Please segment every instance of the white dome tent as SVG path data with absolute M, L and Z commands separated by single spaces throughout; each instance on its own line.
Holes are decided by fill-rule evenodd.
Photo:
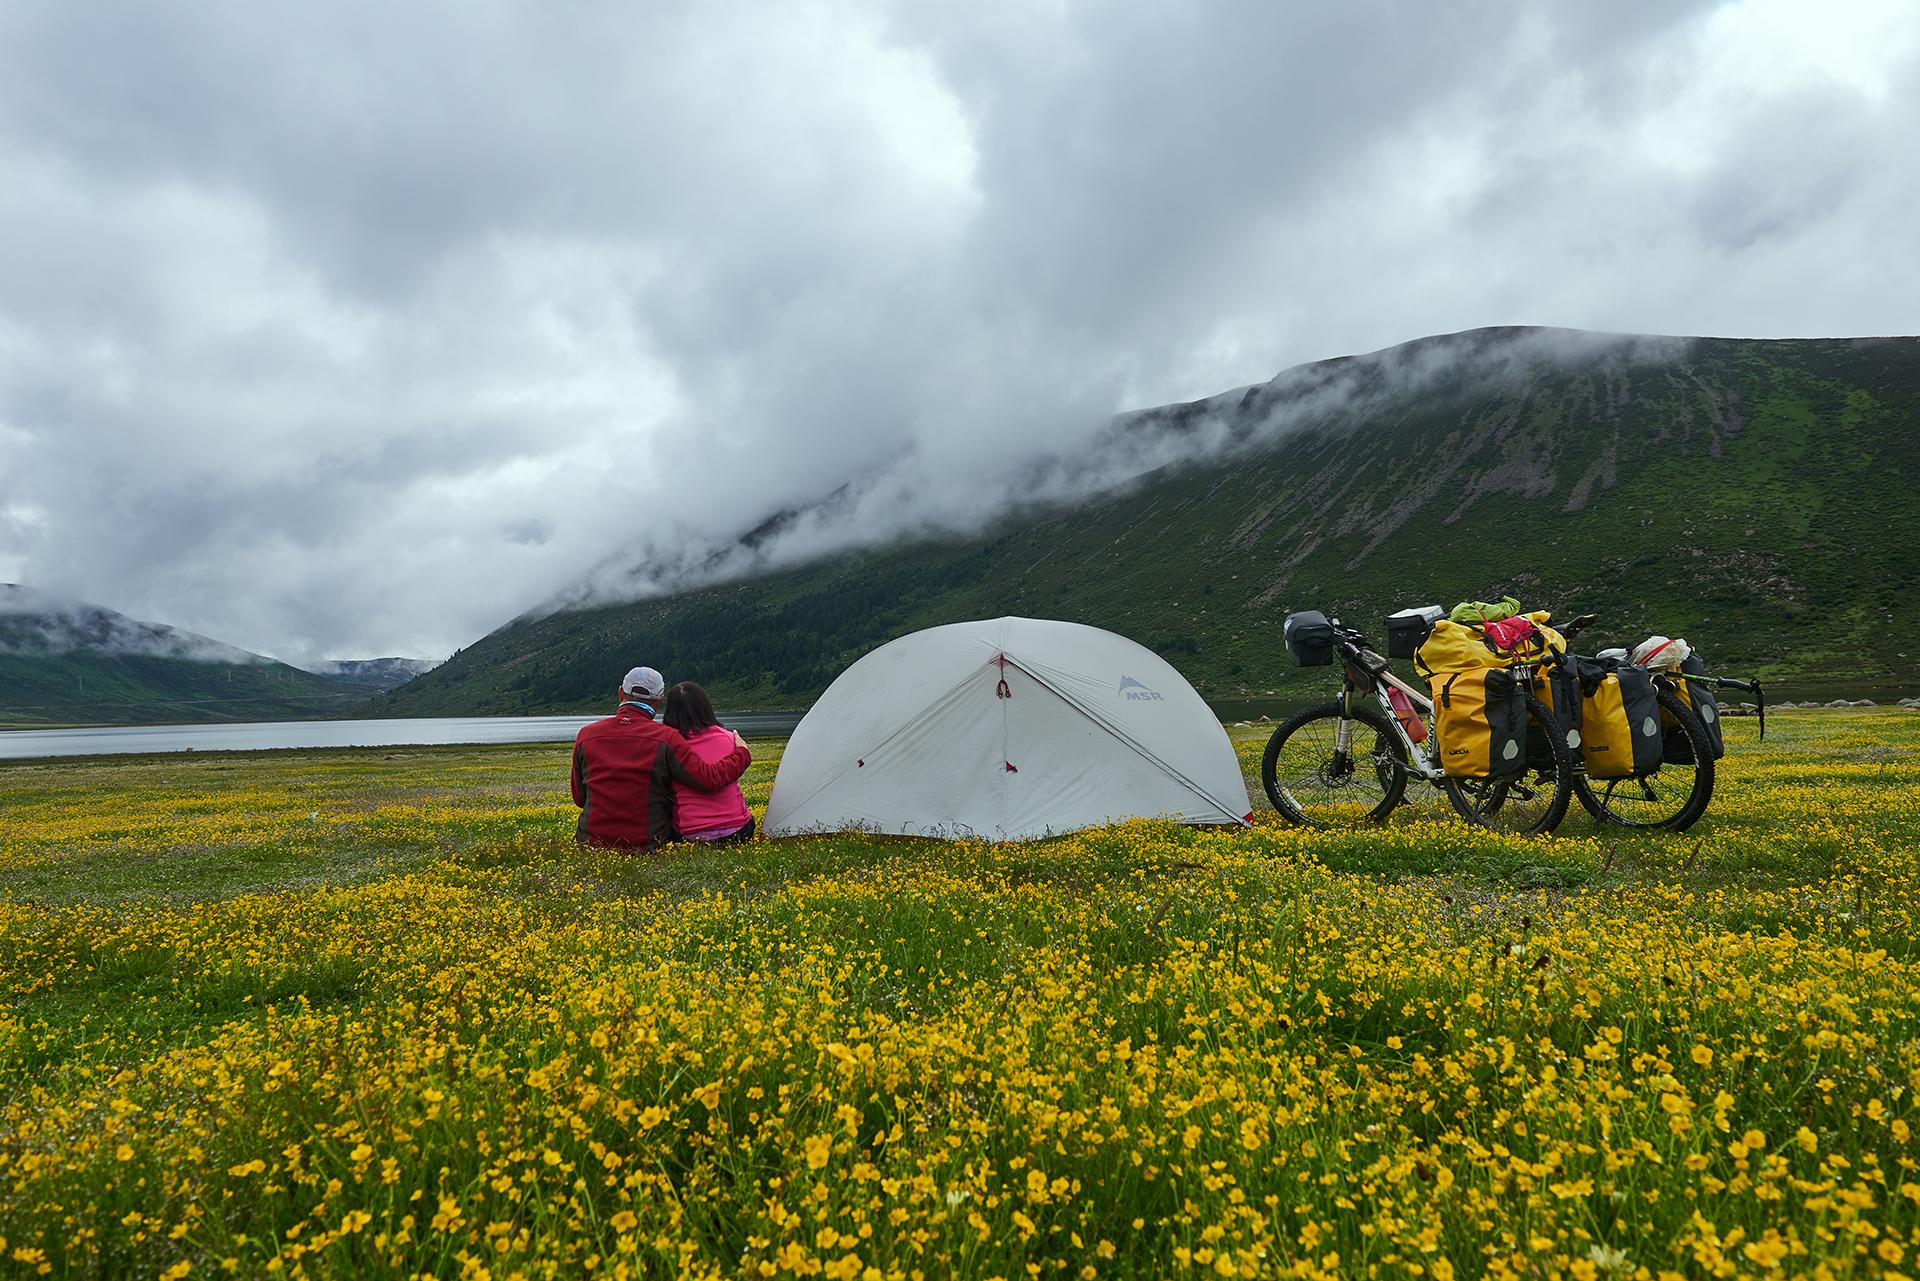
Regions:
M 765 820 L 769 836 L 838 830 L 1003 840 L 1036 838 L 1138 816 L 1163 816 L 1194 824 L 1245 824 L 1252 816 L 1237 755 L 1217 718 L 1183 677 L 1163 659 L 1124 637 L 1093 627 L 1066 622 L 1008 617 L 935 627 L 899 638 L 863 656 L 838 677 L 798 725 L 782 757 Z

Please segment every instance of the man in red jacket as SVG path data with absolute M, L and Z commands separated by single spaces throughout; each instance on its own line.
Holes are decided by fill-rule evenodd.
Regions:
M 657 702 L 665 686 L 660 674 L 649 667 L 632 668 L 620 685 L 617 714 L 583 727 L 576 736 L 571 783 L 573 802 L 581 808 L 576 837 L 581 843 L 638 851 L 672 840 L 672 781 L 679 780 L 708 791 L 727 786 L 739 778 L 753 758 L 738 732 L 734 733 L 735 751 L 711 765 L 691 753 L 680 733 L 655 721 L 651 703 Z

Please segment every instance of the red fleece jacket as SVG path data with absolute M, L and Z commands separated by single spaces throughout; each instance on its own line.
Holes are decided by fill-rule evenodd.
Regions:
M 576 838 L 584 843 L 639 851 L 672 840 L 672 784 L 677 780 L 709 791 L 735 782 L 751 762 L 751 754 L 743 745 L 717 761 L 709 762 L 696 757 L 678 732 L 633 709 L 624 708 L 614 716 L 584 726 L 576 737 L 572 771 L 572 797 L 581 810 Z

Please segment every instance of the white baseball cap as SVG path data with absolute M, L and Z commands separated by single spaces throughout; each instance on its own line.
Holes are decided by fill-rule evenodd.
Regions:
M 623 693 L 633 694 L 637 693 L 657 698 L 663 694 L 665 687 L 663 676 L 656 670 L 646 666 L 638 666 L 630 670 L 622 680 L 621 687 Z

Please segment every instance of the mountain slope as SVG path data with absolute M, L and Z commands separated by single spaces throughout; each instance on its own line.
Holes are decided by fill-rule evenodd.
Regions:
M 315 675 L 195 634 L 131 618 L 100 606 L 66 599 L 18 585 L 0 583 L 0 724 L 137 723 L 282 719 L 342 713 L 368 697 L 367 688 Z
M 1686 636 L 1718 667 L 1810 681 L 1866 681 L 1920 675 L 1920 339 L 1646 341 L 1493 329 L 1300 368 L 1238 396 L 1130 415 L 1115 431 L 1229 441 L 1079 504 L 1009 516 L 978 536 L 903 543 L 642 602 L 517 619 L 379 703 L 386 714 L 576 710 L 602 705 L 621 671 L 637 661 L 707 684 L 726 708 L 800 706 L 860 654 L 891 637 L 938 622 L 1011 613 L 1064 618 L 1116 629 L 1164 653 L 1210 697 L 1329 684 L 1327 673 L 1296 673 L 1286 660 L 1278 625 L 1290 609 L 1322 607 L 1376 633 L 1391 609 L 1513 592 L 1534 605 L 1603 615 L 1602 636 L 1626 642 L 1656 630 Z

